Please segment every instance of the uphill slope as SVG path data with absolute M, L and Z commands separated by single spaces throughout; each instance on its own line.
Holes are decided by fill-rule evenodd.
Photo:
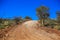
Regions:
M 60 40 L 60 36 L 56 35 L 58 34 L 53 33 L 49 33 L 44 30 L 40 29 L 37 24 L 39 23 L 36 21 L 28 21 L 24 23 L 20 26 L 18 26 L 15 30 L 14 29 L 12 33 L 11 30 L 8 34 L 10 35 L 5 39 L 8 40 Z

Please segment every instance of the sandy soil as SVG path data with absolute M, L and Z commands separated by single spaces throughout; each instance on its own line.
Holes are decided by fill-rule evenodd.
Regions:
M 20 25 L 13 30 L 8 33 L 10 35 L 4 40 L 60 40 L 60 36 L 59 36 L 55 33 L 49 33 L 44 30 L 40 29 L 37 24 L 39 23 L 36 21 L 28 21 L 24 23 L 20 26 Z

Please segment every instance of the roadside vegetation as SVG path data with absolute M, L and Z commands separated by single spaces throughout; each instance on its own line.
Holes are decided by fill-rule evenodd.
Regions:
M 24 19 L 20 16 L 18 17 L 14 17 L 13 19 L 9 19 L 5 18 L 7 19 L 1 18 L 0 19 L 0 30 L 3 29 L 5 29 L 7 26 L 8 28 L 14 25 L 22 24 L 22 23 L 33 19 L 28 16 L 27 15 Z
M 38 22 L 40 23 L 40 27 L 45 27 L 53 29 L 60 30 L 60 11 L 56 11 L 56 15 L 57 15 L 56 19 L 51 19 L 50 17 L 49 8 L 45 6 L 41 6 L 37 8 L 36 11 L 37 12 L 36 15 L 37 15 L 39 19 Z M 0 19 L 0 38 L 6 35 L 3 35 L 8 32 L 10 30 L 17 25 L 19 25 L 27 21 L 32 20 L 32 18 L 28 16 L 27 16 L 24 18 L 20 16 L 18 17 L 14 17 L 13 19 L 1 18 Z
M 57 15 L 56 19 L 51 19 L 50 17 L 49 8 L 45 6 L 41 6 L 36 9 L 38 18 L 39 18 L 39 23 L 40 21 L 41 26 L 43 26 L 55 29 L 60 30 L 60 11 L 58 11 L 60 10 L 56 11 L 56 15 Z
M 39 19 L 38 21 L 39 21 L 41 25 L 39 26 L 44 26 L 50 28 L 56 29 L 60 30 L 60 11 L 58 11 L 60 10 L 56 11 L 56 15 L 57 15 L 56 19 L 51 19 L 50 16 L 49 8 L 45 6 L 41 6 L 37 8 L 36 11 L 37 13 L 36 14 Z M 28 16 L 27 16 L 24 18 L 20 16 L 18 17 L 14 17 L 13 19 L 9 19 L 5 18 L 4 20 L 4 18 L 0 18 L 0 30 L 5 28 L 8 27 L 12 26 L 13 25 L 22 24 L 22 23 L 27 21 L 32 20 L 32 18 Z

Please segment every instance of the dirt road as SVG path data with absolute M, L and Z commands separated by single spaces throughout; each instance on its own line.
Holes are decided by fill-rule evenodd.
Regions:
M 16 28 L 14 29 L 16 30 L 11 31 L 8 33 L 9 35 L 6 40 L 60 40 L 60 36 L 56 35 L 58 34 L 52 33 L 48 33 L 45 31 L 39 28 L 37 25 L 38 22 L 36 21 L 30 21 L 23 23 L 20 27 L 20 25 Z

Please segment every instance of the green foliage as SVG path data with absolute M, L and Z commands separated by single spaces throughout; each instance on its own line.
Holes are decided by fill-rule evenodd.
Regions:
M 4 19 L 0 18 L 0 24 L 3 23 L 3 20 Z
M 28 16 L 27 16 L 24 18 L 24 22 L 31 20 L 32 20 L 32 18 Z
M 28 16 L 26 16 L 25 19 L 27 19 L 31 20 L 33 19 Z
M 49 14 L 49 9 L 47 7 L 43 6 L 40 7 L 36 9 L 37 11 L 37 17 L 38 15 L 39 19 L 43 19 L 45 15 L 46 16 L 48 17 L 49 16 L 48 12 Z
M 60 24 L 59 26 L 57 25 L 53 28 L 59 30 L 60 30 Z
M 41 24 L 43 27 L 45 20 L 47 20 L 49 16 L 49 8 L 45 7 L 46 6 L 42 6 L 36 9 L 37 10 L 37 14 L 38 18 L 41 20 Z
M 56 15 L 57 13 L 57 23 L 60 24 L 60 11 L 57 11 Z
M 16 24 L 22 23 L 23 20 L 22 17 L 15 17 L 14 20 Z
M 4 29 L 5 27 L 6 26 L 0 25 L 0 29 Z

